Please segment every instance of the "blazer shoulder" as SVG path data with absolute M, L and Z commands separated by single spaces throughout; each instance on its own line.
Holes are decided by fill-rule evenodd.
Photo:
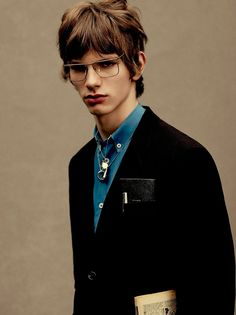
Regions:
M 205 147 L 198 141 L 191 136 L 187 134 L 181 130 L 160 119 L 160 128 L 162 135 L 164 138 L 168 138 L 170 144 L 177 147 L 178 148 L 183 150 L 194 149 L 201 149 L 205 150 Z
M 168 145 L 172 147 L 178 146 L 181 148 L 204 148 L 203 145 L 189 135 L 172 125 L 162 119 L 158 116 L 148 107 L 146 107 L 146 115 L 144 115 L 143 123 L 143 129 L 150 129 L 149 133 L 151 136 L 152 140 L 156 140 L 162 144 Z
M 161 152 L 165 155 L 171 157 L 175 159 L 181 159 L 182 161 L 186 158 L 198 157 L 201 160 L 207 160 L 213 162 L 212 156 L 206 147 L 198 141 L 186 133 L 165 121 L 158 116 L 148 107 L 146 117 L 143 122 L 144 128 L 149 128 L 149 131 L 151 147 L 155 147 L 159 148 L 159 152 Z
M 83 146 L 74 154 L 70 160 L 69 165 L 70 166 L 82 160 L 87 160 L 94 152 L 96 145 L 95 139 L 93 138 Z
M 165 134 L 165 138 L 169 138 L 169 146 L 171 146 L 170 150 L 172 153 L 172 157 L 175 161 L 175 164 L 180 166 L 181 168 L 186 169 L 204 170 L 211 170 L 217 174 L 218 170 L 214 159 L 212 155 L 206 147 L 202 144 L 190 136 L 174 127 L 163 121 L 161 121 L 163 128 L 163 133 Z

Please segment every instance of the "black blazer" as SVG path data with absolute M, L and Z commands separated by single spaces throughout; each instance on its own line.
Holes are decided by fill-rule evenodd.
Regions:
M 232 237 L 219 175 L 212 157 L 204 147 L 194 140 L 166 123 L 158 117 L 147 107 L 142 119 L 136 130 L 106 198 L 95 234 L 93 230 L 93 182 L 94 156 L 96 145 L 94 138 L 89 142 L 71 159 L 69 167 L 69 194 L 75 282 L 74 315 L 134 315 L 134 296 L 159 292 L 171 289 L 177 290 L 177 315 L 207 315 L 211 314 L 234 315 L 234 277 L 235 263 Z M 155 179 L 155 196 L 150 200 L 135 202 L 122 206 L 121 197 L 121 178 L 132 178 Z

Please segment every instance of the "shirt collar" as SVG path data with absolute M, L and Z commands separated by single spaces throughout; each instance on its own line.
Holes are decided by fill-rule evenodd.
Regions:
M 145 110 L 139 103 L 135 108 L 129 115 L 122 123 L 117 130 L 114 131 L 108 139 L 108 141 L 113 141 L 115 147 L 117 152 L 119 152 L 130 138 L 131 137 L 139 122 Z M 103 141 L 97 127 L 95 127 L 94 132 L 94 136 L 96 141 L 98 145 L 102 145 L 104 142 L 107 143 L 107 140 Z

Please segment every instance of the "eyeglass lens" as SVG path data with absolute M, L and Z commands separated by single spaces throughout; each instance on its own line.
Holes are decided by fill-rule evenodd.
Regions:
M 90 66 L 92 66 L 94 70 L 99 76 L 104 78 L 109 77 L 116 76 L 119 72 L 118 60 L 119 58 L 120 57 L 108 60 L 102 60 L 91 64 L 85 65 L 87 64 L 75 64 L 65 65 L 65 69 L 66 67 L 68 72 L 69 69 L 70 80 L 75 83 L 81 81 L 85 80 L 87 75 L 89 65 Z

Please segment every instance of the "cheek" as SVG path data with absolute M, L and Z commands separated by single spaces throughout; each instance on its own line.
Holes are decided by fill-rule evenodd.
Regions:
M 117 89 L 118 86 L 121 90 L 118 92 L 121 93 L 130 89 L 131 85 L 131 81 L 128 75 L 128 74 L 125 73 L 125 74 L 119 76 L 115 82 L 114 80 L 114 85 Z
M 73 86 L 75 90 L 79 93 L 79 94 L 81 97 L 83 93 L 82 92 L 82 88 L 77 86 Z
M 125 65 L 123 64 L 121 64 L 119 68 L 119 74 L 115 77 L 114 77 L 117 82 L 118 85 L 124 85 L 122 86 L 129 85 L 130 85 L 131 81 L 131 75 L 129 71 Z

